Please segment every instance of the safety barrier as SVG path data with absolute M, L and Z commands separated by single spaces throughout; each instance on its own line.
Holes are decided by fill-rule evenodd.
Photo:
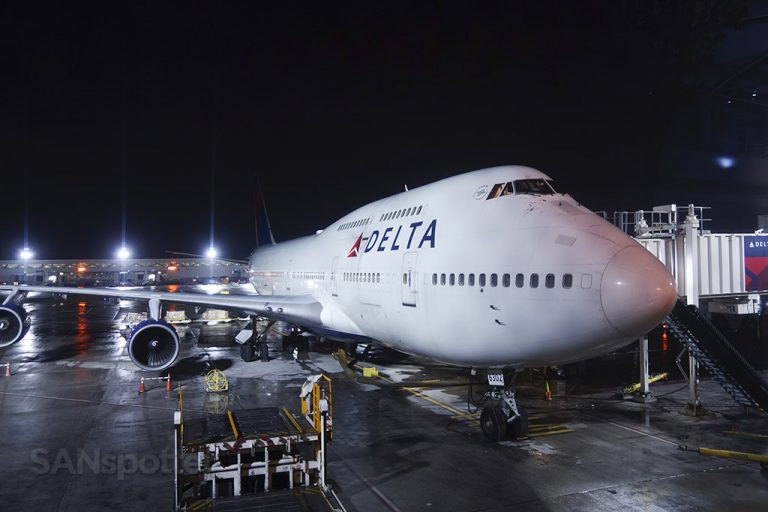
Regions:
M 171 377 L 170 372 L 167 376 L 153 377 L 141 377 L 139 387 L 139 392 L 140 394 L 145 392 L 145 381 L 151 381 L 155 380 L 160 381 L 166 381 L 165 388 L 166 392 L 170 392 L 172 387 L 171 381 Z

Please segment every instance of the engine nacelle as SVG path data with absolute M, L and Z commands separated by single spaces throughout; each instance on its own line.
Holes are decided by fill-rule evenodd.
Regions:
M 31 321 L 23 307 L 15 304 L 0 305 L 0 348 L 4 348 L 13 344 L 20 340 L 28 331 L 31 325 Z
M 162 320 L 148 319 L 138 324 L 131 332 L 128 339 L 128 352 L 131 359 L 140 369 L 147 371 L 161 371 L 170 367 L 175 363 L 180 351 L 180 341 L 177 333 L 173 326 Z

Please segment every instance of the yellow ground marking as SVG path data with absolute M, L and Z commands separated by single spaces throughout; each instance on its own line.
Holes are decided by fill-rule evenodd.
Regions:
M 414 395 L 442 408 L 465 420 L 475 420 L 472 416 L 438 400 L 432 398 L 420 392 L 413 388 L 403 386 L 402 389 L 406 390 Z M 380 375 L 379 378 L 389 383 L 395 383 L 394 381 Z

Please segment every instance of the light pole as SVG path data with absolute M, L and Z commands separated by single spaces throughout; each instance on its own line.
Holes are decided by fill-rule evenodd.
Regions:
M 23 262 L 23 275 L 22 284 L 27 284 L 27 264 L 30 259 L 35 255 L 26 245 L 19 253 L 19 257 Z
M 211 245 L 206 251 L 206 255 L 209 260 L 209 266 L 210 274 L 209 276 L 212 280 L 213 276 L 213 269 L 214 261 L 218 254 L 216 248 Z
M 126 261 L 131 255 L 129 250 L 124 244 L 118 250 L 116 254 L 121 261 L 121 271 L 119 272 L 118 285 L 125 281 L 126 273 L 127 275 L 126 266 Z

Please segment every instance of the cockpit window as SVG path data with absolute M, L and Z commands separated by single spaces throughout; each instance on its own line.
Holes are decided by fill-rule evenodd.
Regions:
M 514 187 L 516 194 L 548 195 L 551 195 L 556 193 L 553 187 L 549 184 L 549 180 L 541 179 L 526 179 L 522 180 L 514 180 Z
M 493 185 L 485 200 L 493 199 L 504 196 L 518 194 L 543 195 L 548 195 L 557 194 L 552 184 L 552 180 L 540 179 L 522 179 L 504 183 L 498 183 Z
M 512 182 L 507 182 L 505 183 L 498 183 L 494 185 L 489 193 L 485 199 L 488 200 L 508 195 L 514 195 L 514 188 Z
M 494 185 L 486 198 L 486 200 L 488 200 L 496 198 L 500 196 L 504 185 L 503 183 L 499 183 Z

